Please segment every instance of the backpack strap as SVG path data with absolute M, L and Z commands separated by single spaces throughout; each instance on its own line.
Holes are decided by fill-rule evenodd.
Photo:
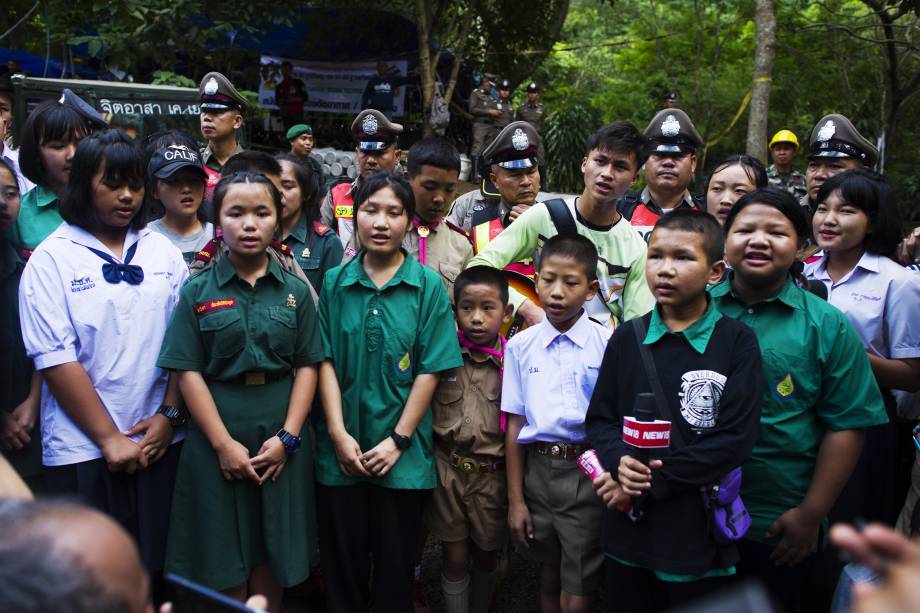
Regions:
M 649 348 L 644 342 L 647 331 L 644 316 L 632 319 L 633 329 L 645 370 L 647 379 L 656 399 L 656 404 L 660 418 L 668 419 L 672 425 L 671 429 L 681 447 L 687 446 L 683 430 L 682 417 L 675 415 L 671 405 L 667 402 L 653 357 Z
M 558 235 L 563 236 L 569 236 L 577 234 L 576 221 L 571 211 L 566 203 L 563 199 L 555 198 L 544 202 L 555 227 Z

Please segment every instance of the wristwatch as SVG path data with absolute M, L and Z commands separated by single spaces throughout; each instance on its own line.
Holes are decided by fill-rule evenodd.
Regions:
M 187 423 L 188 419 L 187 413 L 180 408 L 170 405 L 163 405 L 157 410 L 157 414 L 165 416 L 169 421 L 172 428 L 175 429 L 184 425 Z
M 394 442 L 397 448 L 402 451 L 406 449 L 410 446 L 411 442 L 411 437 L 401 435 L 394 431 L 389 435 Z
M 296 436 L 281 428 L 276 435 L 282 442 L 287 453 L 295 453 L 300 448 L 302 441 L 301 437 Z

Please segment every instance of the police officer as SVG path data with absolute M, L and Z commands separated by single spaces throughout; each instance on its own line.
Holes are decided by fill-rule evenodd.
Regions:
M 210 72 L 204 76 L 199 85 L 200 109 L 200 130 L 208 145 L 201 151 L 201 158 L 208 176 L 208 195 L 220 178 L 220 170 L 229 158 L 243 150 L 237 139 L 237 131 L 243 126 L 244 114 L 248 108 L 248 102 L 235 88 L 225 76 L 218 72 Z
M 511 99 L 511 87 L 509 81 L 506 79 L 501 81 L 498 88 L 499 94 L 499 99 L 497 107 L 501 115 L 495 119 L 495 124 L 493 130 L 493 139 L 500 131 L 514 120 L 514 111 Z
M 473 116 L 472 125 L 472 143 L 470 153 L 473 165 L 472 176 L 478 179 L 480 172 L 479 163 L 479 156 L 492 137 L 496 119 L 502 115 L 498 107 L 498 102 L 492 95 L 492 84 L 496 76 L 485 72 L 480 83 L 480 87 L 474 90 L 469 98 L 468 109 Z
M 546 175 L 546 162 L 545 151 L 542 139 L 546 114 L 545 106 L 540 102 L 540 94 L 538 85 L 534 82 L 530 82 L 526 88 L 527 96 L 527 101 L 517 109 L 516 120 L 529 122 L 541 137 L 541 141 L 538 153 L 540 178 L 542 187 L 547 190 Z
M 775 133 L 769 144 L 770 154 L 773 162 L 767 169 L 767 174 L 769 185 L 784 188 L 799 199 L 807 193 L 805 174 L 793 168 L 792 162 L 800 145 L 795 134 L 786 128 Z
M 629 192 L 618 203 L 618 210 L 646 240 L 657 220 L 664 214 L 678 207 L 704 209 L 702 197 L 690 193 L 689 188 L 697 163 L 696 152 L 702 144 L 702 139 L 689 117 L 682 109 L 668 108 L 658 112 L 643 133 L 648 142 L 646 149 L 647 157 L 643 167 L 646 182 L 646 186 L 641 193 Z
M 537 152 L 540 144 L 540 136 L 528 122 L 516 121 L 505 127 L 483 153 L 483 158 L 491 164 L 488 179 L 483 179 L 481 191 L 485 198 L 481 203 L 468 194 L 456 200 L 447 218 L 471 234 L 474 244 L 474 250 L 479 251 L 503 229 L 538 200 L 540 187 Z
M 663 108 L 675 108 L 677 105 L 677 100 L 678 98 L 676 92 L 667 92 L 662 98 Z
M 823 184 L 832 177 L 846 170 L 863 167 L 872 168 L 878 160 L 879 152 L 873 144 L 861 135 L 849 119 L 841 114 L 830 114 L 821 118 L 814 127 L 811 134 L 806 175 L 807 194 L 801 198 L 802 205 L 813 208 L 817 194 Z
M 333 186 L 326 195 L 321 207 L 321 223 L 334 229 L 346 247 L 354 230 L 352 193 L 362 179 L 373 172 L 382 171 L 392 172 L 398 165 L 401 153 L 398 144 L 398 135 L 403 132 L 403 125 L 391 122 L 381 111 L 374 109 L 367 109 L 358 114 L 350 127 L 356 142 L 356 163 L 358 174 L 353 182 L 343 182 Z
M 301 123 L 294 125 L 287 131 L 286 138 L 290 145 L 290 153 L 300 158 L 305 159 L 309 157 L 315 146 L 315 142 L 313 132 L 310 125 Z

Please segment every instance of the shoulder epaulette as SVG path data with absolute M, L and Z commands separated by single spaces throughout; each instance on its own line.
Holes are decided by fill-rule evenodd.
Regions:
M 270 244 L 271 247 L 284 254 L 287 255 L 291 254 L 291 249 L 286 245 L 275 239 L 273 239 Z
M 196 254 L 194 259 L 200 262 L 209 263 L 220 246 L 221 239 L 219 236 L 213 238 L 198 252 Z
M 324 236 L 334 232 L 331 228 L 317 221 L 312 222 L 313 227 L 313 231 L 319 236 Z
M 469 233 L 467 232 L 461 227 L 446 219 L 444 219 L 444 223 L 447 227 L 456 232 L 462 235 L 469 241 L 472 246 L 473 240 Z

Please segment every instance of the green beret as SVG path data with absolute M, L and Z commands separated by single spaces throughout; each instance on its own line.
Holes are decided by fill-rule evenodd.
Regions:
M 296 124 L 287 131 L 286 138 L 288 141 L 292 140 L 296 138 L 302 134 L 308 134 L 312 135 L 312 128 L 307 124 Z

